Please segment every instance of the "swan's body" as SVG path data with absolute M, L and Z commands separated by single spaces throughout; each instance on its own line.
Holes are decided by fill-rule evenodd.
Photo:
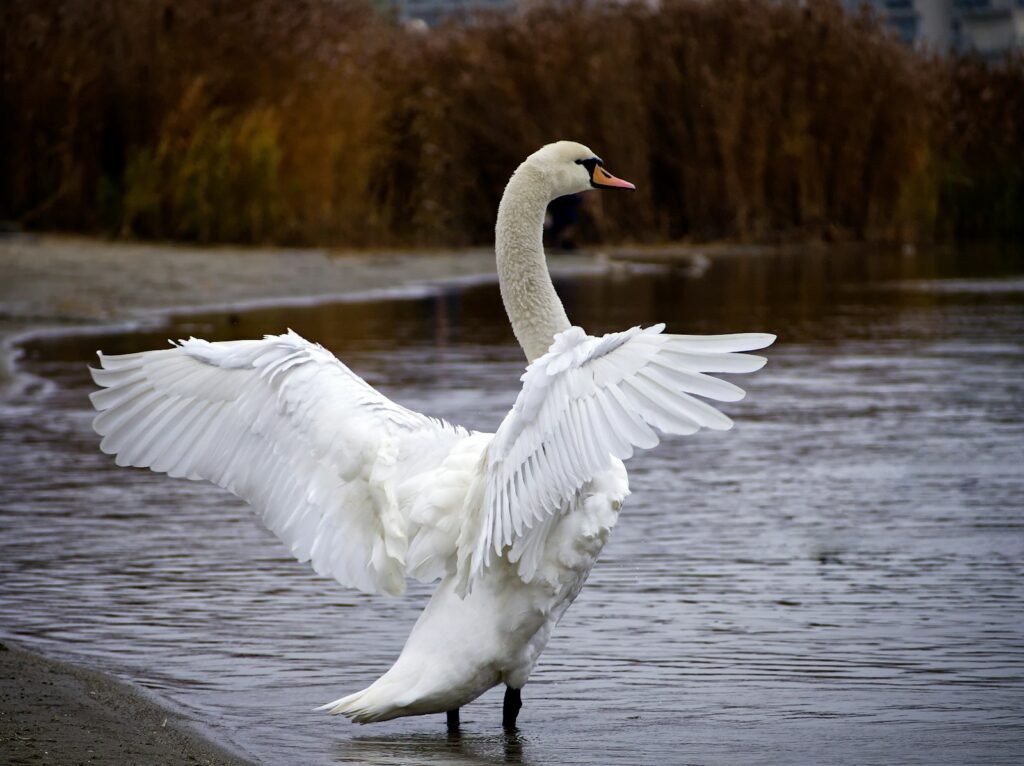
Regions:
M 689 394 L 733 402 L 744 392 L 703 372 L 747 372 L 760 368 L 764 359 L 736 353 L 770 345 L 771 335 L 668 336 L 658 327 L 594 337 L 571 325 L 548 277 L 541 241 L 544 211 L 552 198 L 592 187 L 633 187 L 607 174 L 589 148 L 563 141 L 536 152 L 513 174 L 500 205 L 496 231 L 497 264 L 503 299 L 517 338 L 530 361 L 517 402 L 495 434 L 470 432 L 404 409 L 369 386 L 328 352 L 293 333 L 261 340 L 212 343 L 191 338 L 170 349 L 102 358 L 94 377 L 104 390 L 92 394 L 102 446 L 118 463 L 215 483 L 248 500 L 300 561 L 309 560 L 316 571 L 369 593 L 401 593 L 407 577 L 440 582 L 392 668 L 368 688 L 323 706 L 361 723 L 456 710 L 500 682 L 517 691 L 526 683 L 557 621 L 578 594 L 615 523 L 629 486 L 622 460 L 659 441 L 653 429 L 675 434 L 732 426 L 728 418 Z
M 528 583 L 521 578 L 516 567 L 500 559 L 463 599 L 459 596 L 456 577 L 445 577 L 419 618 L 394 666 L 367 689 L 324 706 L 329 711 L 343 713 L 359 722 L 381 721 L 401 716 L 444 712 L 461 707 L 501 682 L 516 690 L 526 683 L 558 620 L 580 591 L 615 522 L 622 499 L 628 490 L 624 466 L 619 461 L 617 466 L 589 484 L 583 493 L 585 499 L 559 521 L 545 541 L 544 568 Z

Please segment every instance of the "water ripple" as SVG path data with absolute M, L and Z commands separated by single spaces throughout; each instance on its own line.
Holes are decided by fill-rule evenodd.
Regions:
M 651 274 L 578 278 L 559 286 L 575 319 L 595 331 L 666 319 L 675 331 L 777 329 L 781 338 L 766 369 L 746 382 L 750 399 L 729 407 L 738 428 L 665 443 L 630 463 L 633 494 L 599 566 L 558 630 L 525 692 L 520 735 L 500 734 L 500 689 L 463 710 L 464 735 L 448 738 L 439 719 L 407 719 L 365 729 L 309 712 L 311 707 L 372 682 L 393 661 L 430 590 L 418 585 L 401 599 L 372 598 L 334 587 L 291 560 L 242 503 L 214 488 L 117 468 L 95 448 L 83 363 L 99 345 L 113 353 L 158 346 L 198 325 L 214 338 L 255 336 L 292 326 L 331 347 L 372 382 L 408 406 L 484 429 L 495 427 L 515 396 L 521 365 L 492 286 L 466 286 L 409 300 L 183 317 L 174 326 L 95 339 L 79 336 L 40 340 L 25 350 L 30 371 L 56 385 L 35 388 L 0 411 L 0 599 L 4 631 L 51 653 L 97 665 L 153 689 L 268 763 L 467 764 L 492 763 L 1012 763 L 1024 752 L 1024 477 L 1024 300 L 1020 264 L 992 264 L 921 260 L 917 266 L 876 259 L 867 270 L 838 256 L 826 271 L 817 260 L 781 255 L 745 265 L 716 263 L 701 279 Z

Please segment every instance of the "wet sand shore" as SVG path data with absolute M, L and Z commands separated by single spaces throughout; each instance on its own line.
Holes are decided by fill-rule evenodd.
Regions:
M 5 367 L 18 337 L 27 331 L 154 319 L 171 310 L 266 303 L 306 302 L 366 292 L 410 289 L 415 286 L 454 279 L 488 278 L 494 274 L 494 255 L 487 249 L 432 253 L 385 252 L 335 254 L 325 250 L 282 250 L 227 248 L 187 248 L 147 244 L 113 243 L 66 237 L 19 236 L 0 239 L 0 346 L 4 352 L 0 367 L 0 382 L 10 377 Z M 574 257 L 567 259 L 578 264 L 590 260 Z
M 48 659 L 5 642 L 0 644 L 0 761 L 11 766 L 34 764 L 145 764 L 149 766 L 200 764 L 207 766 L 243 766 L 251 762 L 219 747 L 194 730 L 185 718 L 160 707 L 138 691 L 103 674 Z
M 18 235 L 0 238 L 0 390 L 10 378 L 10 360 L 19 339 L 29 332 L 158 319 L 170 311 L 275 304 L 322 302 L 362 293 L 411 290 L 433 283 L 496 278 L 493 249 L 485 248 L 437 251 L 338 252 L 322 249 L 203 248 L 139 243 L 108 242 L 77 237 Z M 552 274 L 606 268 L 612 261 L 622 267 L 669 266 L 691 272 L 704 270 L 711 257 L 750 257 L 772 252 L 774 247 L 723 244 L 604 248 L 591 252 L 548 254 Z

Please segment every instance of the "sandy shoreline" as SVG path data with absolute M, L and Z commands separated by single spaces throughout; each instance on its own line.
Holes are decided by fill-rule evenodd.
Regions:
M 433 284 L 496 279 L 493 249 L 487 248 L 439 251 L 336 252 L 324 249 L 201 248 L 141 243 L 108 242 L 64 236 L 18 235 L 0 238 L 0 391 L 11 378 L 10 362 L 18 341 L 35 332 L 70 331 L 123 323 L 133 324 L 158 320 L 170 312 L 323 302 L 357 296 L 414 291 Z M 685 245 L 604 248 L 599 252 L 558 255 L 548 261 L 553 274 L 604 269 L 611 260 L 623 265 L 683 267 L 689 271 L 705 269 L 710 257 L 751 257 L 774 251 L 771 247 L 719 243 L 699 246 Z
M 186 248 L 147 244 L 111 243 L 64 237 L 17 236 L 0 239 L 0 383 L 10 380 L 9 360 L 18 339 L 34 331 L 156 320 L 169 311 L 292 302 L 301 303 L 383 291 L 401 291 L 433 282 L 494 277 L 494 253 L 484 249 L 442 253 L 416 253 L 334 254 L 325 250 L 271 250 L 228 248 Z M 591 261 L 576 257 L 569 259 L 577 264 Z
M 144 764 L 154 766 L 168 766 L 187 763 L 208 766 L 244 766 L 252 762 L 218 746 L 196 731 L 186 718 L 159 706 L 137 690 L 104 674 L 40 656 L 6 642 L 0 643 L 0 761 L 11 766 L 19 764 Z
M 0 396 L 11 381 L 19 341 L 41 332 L 73 332 L 85 328 L 156 321 L 171 311 L 264 304 L 305 303 L 380 292 L 405 291 L 445 282 L 494 278 L 494 253 L 484 249 L 442 253 L 333 254 L 323 250 L 290 251 L 222 248 L 203 249 L 141 244 L 106 243 L 72 237 L 0 237 Z M 45 763 L 234 764 L 249 763 L 207 740 L 180 715 L 162 708 L 151 696 L 100 673 L 36 655 L 5 642 L 0 653 L 0 761 L 11 764 Z M 593 268 L 592 256 L 559 257 L 554 271 Z

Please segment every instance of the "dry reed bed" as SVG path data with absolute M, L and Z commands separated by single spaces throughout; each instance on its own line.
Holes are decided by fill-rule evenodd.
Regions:
M 1021 235 L 1024 198 L 1024 64 L 1020 58 L 994 64 L 929 56 L 906 49 L 868 17 L 845 14 L 836 2 L 799 3 L 794 0 L 664 0 L 660 3 L 546 4 L 521 12 L 457 21 L 426 33 L 408 30 L 366 5 L 337 0 L 153 0 L 9 0 L 3 13 L 0 137 L 0 215 L 37 228 L 65 228 L 180 240 L 368 245 L 481 243 L 490 240 L 496 203 L 509 173 L 526 153 L 557 137 L 573 137 L 604 153 L 611 169 L 638 183 L 638 194 L 596 203 L 587 219 L 588 235 L 614 240 L 708 239 L 914 239 Z

